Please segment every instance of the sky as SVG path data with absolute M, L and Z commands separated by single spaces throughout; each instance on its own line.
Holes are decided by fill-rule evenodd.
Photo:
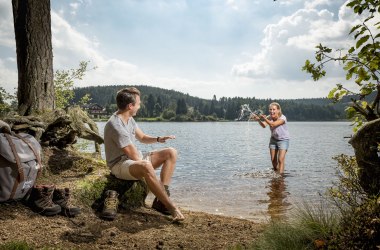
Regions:
M 329 65 L 326 77 L 317 82 L 313 81 L 310 75 L 301 70 L 306 60 L 314 58 L 315 48 L 319 43 L 334 48 L 349 48 L 352 44 L 352 38 L 348 36 L 349 30 L 359 20 L 346 5 L 346 1 L 338 0 L 145 0 L 77 0 L 67 1 L 51 0 L 51 10 L 54 71 L 79 68 L 79 61 L 89 61 L 89 68 L 96 67 L 96 69 L 88 71 L 83 79 L 75 82 L 75 87 L 113 85 L 146 85 L 175 90 L 194 96 L 207 99 L 226 97 L 246 97 L 282 99 L 326 97 L 329 91 L 338 83 L 346 83 L 344 73 L 338 63 Z M 14 92 L 17 87 L 17 65 L 11 0 L 0 0 L 0 86 L 10 93 Z

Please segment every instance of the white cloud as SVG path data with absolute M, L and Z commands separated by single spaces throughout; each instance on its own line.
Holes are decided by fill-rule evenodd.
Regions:
M 300 9 L 293 14 L 282 18 L 276 23 L 268 25 L 263 32 L 265 36 L 261 42 L 262 50 L 253 56 L 251 61 L 232 66 L 232 72 L 236 77 L 261 78 L 265 77 L 272 80 L 277 79 L 298 80 L 307 78 L 306 73 L 300 70 L 306 59 L 312 59 L 314 56 L 315 46 L 321 43 L 328 46 L 338 48 L 346 47 L 349 42 L 348 33 L 351 23 L 344 19 L 346 11 L 341 10 L 338 20 L 334 20 L 334 14 L 326 9 L 321 10 L 311 9 Z M 336 69 L 333 76 L 342 76 L 342 70 Z M 317 1 L 321 3 L 326 1 Z
M 325 5 L 330 5 L 332 4 L 332 0 L 309 0 L 305 2 L 305 9 L 315 9 L 317 7 Z
M 3 46 L 13 48 L 15 47 L 14 30 L 13 22 L 12 7 L 8 0 L 0 0 L 0 46 Z
M 332 47 L 347 47 L 348 41 L 347 33 L 354 18 L 352 12 L 341 6 L 338 13 L 337 3 L 332 0 L 285 0 L 265 2 L 242 0 L 211 1 L 207 4 L 200 1 L 177 1 L 173 3 L 169 1 L 125 1 L 121 4 L 108 3 L 101 16 L 95 16 L 91 11 L 102 7 L 103 1 L 78 0 L 70 3 L 56 2 L 56 8 L 52 10 L 52 25 L 54 64 L 54 69 L 68 69 L 77 68 L 80 61 L 90 61 L 90 67 L 97 65 L 98 69 L 87 72 L 83 80 L 76 82 L 75 86 L 80 87 L 92 85 L 127 84 L 145 84 L 179 91 L 204 98 L 228 96 L 255 96 L 259 98 L 296 98 L 325 96 L 334 84 L 339 82 L 343 72 L 338 71 L 315 84 L 301 68 L 305 61 L 314 57 L 315 46 L 320 42 Z M 14 56 L 15 45 L 10 0 L 0 0 L 0 68 L 1 80 L 15 87 L 17 83 L 16 64 Z M 105 17 L 111 10 L 114 15 L 111 19 Z M 4 47 L 9 48 L 5 55 L 2 51 Z M 227 69 L 235 63 L 230 73 Z M 257 43 L 262 35 L 261 44 Z M 268 17 L 268 11 L 273 14 Z
M 76 83 L 76 86 L 102 85 L 131 82 L 139 82 L 146 81 L 147 78 L 138 72 L 138 67 L 126 61 L 112 58 L 107 58 L 100 53 L 98 49 L 99 44 L 97 40 L 92 41 L 82 34 L 77 31 L 68 23 L 56 13 L 52 11 L 52 29 L 53 37 L 54 59 L 54 65 L 55 69 L 64 69 L 77 68 L 80 61 L 90 61 L 90 67 L 95 65 L 98 69 L 87 72 L 83 80 Z
M 4 88 L 8 93 L 13 94 L 15 93 L 15 88 L 17 87 L 16 82 L 17 84 L 17 72 L 14 70 L 10 69 L 7 67 L 2 59 L 0 59 L 0 86 Z
M 77 9 L 78 9 L 80 5 L 77 1 L 76 3 L 70 3 L 71 10 L 71 14 L 74 15 L 76 15 Z

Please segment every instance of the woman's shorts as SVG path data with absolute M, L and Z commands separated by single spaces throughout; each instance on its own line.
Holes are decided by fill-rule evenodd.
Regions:
M 138 180 L 137 178 L 133 177 L 130 173 L 129 168 L 136 163 L 136 161 L 126 158 L 127 159 L 124 158 L 115 164 L 111 169 L 111 173 L 117 178 L 125 180 Z M 151 163 L 151 152 L 150 152 L 143 154 L 142 160 L 150 161 Z
M 270 149 L 283 150 L 288 150 L 289 146 L 289 139 L 283 140 L 277 140 L 271 137 L 270 139 L 269 146 Z

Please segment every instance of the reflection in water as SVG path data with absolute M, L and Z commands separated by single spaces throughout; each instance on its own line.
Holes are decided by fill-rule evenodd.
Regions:
M 285 178 L 286 177 L 282 176 L 280 177 L 276 177 L 271 179 L 269 184 L 269 192 L 267 193 L 269 197 L 268 213 L 270 216 L 272 220 L 281 219 L 285 219 L 286 217 L 286 212 L 289 208 L 291 204 L 287 201 L 287 195 L 289 194 L 286 190 Z

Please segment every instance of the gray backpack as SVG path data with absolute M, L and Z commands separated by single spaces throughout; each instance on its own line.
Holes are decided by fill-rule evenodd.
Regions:
M 42 168 L 40 156 L 41 152 L 41 146 L 34 137 L 28 134 L 22 134 L 24 133 L 16 134 L 12 132 L 10 133 L 0 133 L 0 202 L 11 200 L 16 200 L 24 198 L 28 194 L 29 190 L 33 187 L 38 175 Z

